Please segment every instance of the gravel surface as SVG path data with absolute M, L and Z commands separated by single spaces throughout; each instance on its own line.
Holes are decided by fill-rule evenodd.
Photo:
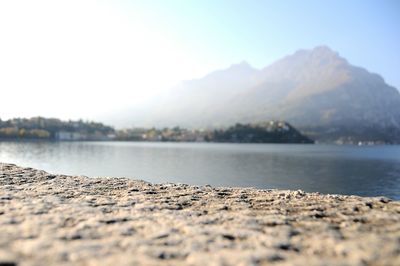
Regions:
M 153 184 L 142 181 L 122 178 L 90 178 L 82 176 L 53 175 L 43 171 L 6 164 L 0 164 L 0 265 L 208 265 L 400 265 L 400 202 L 381 197 L 373 198 L 353 196 L 325 195 L 300 191 L 271 190 L 248 188 L 215 188 L 208 186 L 191 186 L 183 184 Z

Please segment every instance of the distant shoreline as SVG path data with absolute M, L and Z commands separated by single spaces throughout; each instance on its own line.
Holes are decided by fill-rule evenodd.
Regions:
M 367 142 L 355 143 L 346 143 L 324 142 L 304 143 L 292 143 L 286 142 L 288 143 L 266 142 L 227 142 L 205 141 L 174 141 L 170 140 L 166 141 L 139 140 L 79 140 L 66 140 L 44 139 L 24 139 L 18 138 L 14 139 L 8 138 L 0 138 L 0 142 L 36 142 L 59 143 L 63 143 L 86 142 L 121 142 L 144 143 L 211 143 L 220 144 L 224 143 L 229 144 L 292 144 L 296 145 L 300 144 L 309 145 L 323 145 L 346 146 L 393 146 L 400 145 L 400 143 L 371 143 Z
M 0 142 L 55 142 L 135 142 L 158 143 L 225 143 L 230 144 L 228 143 L 237 144 L 317 144 L 315 143 L 307 143 L 281 142 L 239 142 L 217 141 L 186 141 L 164 140 L 160 141 L 152 140 L 67 140 L 45 139 L 12 139 L 6 138 L 8 139 L 1 139 L 0 137 Z

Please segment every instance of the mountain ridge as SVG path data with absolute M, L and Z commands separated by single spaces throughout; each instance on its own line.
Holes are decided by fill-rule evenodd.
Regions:
M 342 139 L 348 139 L 352 141 L 373 141 L 400 142 L 400 95 L 397 89 L 387 84 L 382 77 L 363 68 L 353 65 L 327 46 L 318 46 L 311 50 L 299 50 L 261 69 L 254 68 L 245 61 L 232 65 L 226 69 L 214 71 L 202 78 L 182 82 L 171 90 L 150 110 L 144 110 L 141 119 L 136 120 L 137 124 L 164 126 L 178 125 L 188 127 L 221 127 L 236 123 L 249 123 L 272 120 L 282 120 L 287 121 L 302 131 L 310 132 L 319 141 L 336 141 Z

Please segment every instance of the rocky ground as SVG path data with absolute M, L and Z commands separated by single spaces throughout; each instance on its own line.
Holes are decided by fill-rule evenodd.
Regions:
M 0 265 L 201 265 L 400 265 L 400 202 L 381 197 L 371 198 L 352 196 L 324 195 L 299 191 L 266 190 L 247 188 L 215 188 L 207 186 L 198 187 L 180 184 L 152 184 L 142 181 L 119 178 L 90 178 L 82 176 L 53 175 L 43 171 L 6 164 L 0 164 Z

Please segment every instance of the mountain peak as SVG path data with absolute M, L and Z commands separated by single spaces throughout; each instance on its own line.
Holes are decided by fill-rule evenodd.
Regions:
M 319 45 L 321 46 L 317 46 L 312 49 L 302 49 L 297 51 L 294 55 L 294 56 L 299 57 L 307 57 L 311 56 L 317 58 L 324 58 L 328 57 L 333 58 L 341 58 L 337 52 L 333 50 L 329 47 L 325 45 Z M 289 58 L 292 56 L 288 56 Z
M 285 68 L 295 67 L 299 67 L 303 68 L 307 65 L 312 66 L 317 69 L 315 70 L 321 69 L 320 70 L 331 67 L 342 66 L 348 65 L 347 60 L 339 55 L 339 53 L 333 50 L 329 47 L 325 45 L 315 46 L 313 49 L 299 50 L 292 55 L 285 57 L 283 61 L 285 62 Z
M 318 58 L 327 58 L 345 60 L 341 57 L 340 57 L 339 53 L 333 50 L 327 46 L 323 45 L 322 46 L 318 46 L 313 49 L 310 51 L 311 55 L 312 56 Z
M 244 60 L 236 64 L 233 64 L 229 67 L 232 68 L 252 68 L 250 69 L 254 68 L 246 61 Z
M 337 52 L 333 51 L 331 48 L 326 45 L 321 45 L 314 47 L 312 50 L 312 52 L 317 53 L 324 53 L 337 54 Z

